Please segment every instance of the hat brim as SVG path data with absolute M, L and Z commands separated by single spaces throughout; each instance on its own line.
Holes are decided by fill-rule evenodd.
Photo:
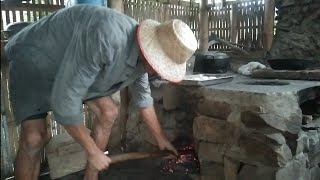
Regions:
M 143 55 L 148 62 L 155 71 L 163 78 L 171 82 L 180 82 L 184 77 L 186 73 L 186 63 L 179 64 L 174 62 L 165 52 L 162 48 L 160 43 L 158 39 L 157 28 L 160 24 L 159 22 L 152 20 L 148 19 L 139 24 L 137 35 L 139 45 Z

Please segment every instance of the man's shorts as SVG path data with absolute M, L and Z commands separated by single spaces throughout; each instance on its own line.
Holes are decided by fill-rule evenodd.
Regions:
M 38 69 L 32 61 L 28 61 L 28 59 L 17 59 L 9 61 L 9 78 L 9 89 L 10 101 L 13 112 L 14 118 L 17 125 L 21 123 L 22 121 L 32 119 L 45 118 L 47 114 L 50 110 L 50 99 L 52 86 L 54 80 L 46 78 L 45 73 L 47 73 L 46 70 L 42 70 Z

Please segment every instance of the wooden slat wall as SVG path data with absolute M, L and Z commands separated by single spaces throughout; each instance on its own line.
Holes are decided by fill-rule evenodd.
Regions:
M 230 34 L 231 20 L 230 16 L 231 12 L 231 4 L 229 4 L 224 7 L 220 6 L 216 6 L 212 7 L 211 8 L 209 11 L 209 36 L 213 33 L 217 35 L 220 38 L 226 40 L 230 40 Z M 213 46 L 209 47 L 209 50 L 217 49 L 222 50 L 226 50 L 229 48 L 228 47 L 218 44 L 214 44 Z
M 219 4 L 212 7 L 209 12 L 209 34 L 214 33 L 220 38 L 226 40 L 231 41 L 231 23 L 232 13 L 235 13 L 237 18 L 235 24 L 237 29 L 235 34 L 236 36 L 236 43 L 244 45 L 246 49 L 251 51 L 262 50 L 262 29 L 263 25 L 264 5 L 264 0 L 251 0 L 253 1 L 239 2 L 230 2 L 225 5 Z M 225 46 L 215 44 L 210 47 L 209 46 L 209 50 L 229 50 L 229 48 Z
M 128 15 L 133 18 L 139 22 L 146 19 L 151 19 L 156 20 L 160 22 L 164 22 L 165 20 L 174 19 L 180 19 L 190 26 L 197 38 L 198 37 L 198 33 L 199 11 L 199 4 L 192 4 L 188 6 L 183 5 L 168 4 L 164 4 L 157 2 L 151 1 L 129 0 L 124 0 L 124 13 Z
M 237 42 L 247 47 L 247 49 L 252 50 L 262 50 L 262 29 L 263 25 L 264 5 L 264 1 L 260 0 L 254 0 L 256 1 L 249 2 L 239 3 L 238 8 L 240 17 L 239 22 L 238 34 L 238 38 Z
M 15 22 L 27 22 L 25 21 L 33 22 L 38 20 L 43 17 L 47 15 L 51 12 L 55 11 L 64 7 L 63 2 L 63 0 L 31 0 L 27 2 L 19 3 L 14 3 L 7 0 L 8 1 L 1 1 L 1 30 L 5 29 L 8 24 Z M 1 34 L 1 39 L 3 39 L 3 37 Z

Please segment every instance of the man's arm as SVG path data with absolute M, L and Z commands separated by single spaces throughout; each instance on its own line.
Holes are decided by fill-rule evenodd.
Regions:
M 169 141 L 163 132 L 155 111 L 154 106 L 149 106 L 151 107 L 141 108 L 140 107 L 140 112 L 142 117 L 144 121 L 147 125 L 152 134 L 155 138 L 157 142 L 160 149 L 163 150 L 169 150 L 173 152 L 177 155 L 178 154 L 177 151 Z
M 86 128 L 82 122 L 81 124 L 77 125 L 65 125 L 64 127 L 66 130 L 75 140 L 77 142 L 84 148 L 87 154 L 89 164 L 99 171 L 108 168 L 109 164 L 111 163 L 111 159 L 109 158 L 98 148 L 88 132 Z
M 146 123 L 152 134 L 155 138 L 157 142 L 159 147 L 162 150 L 166 150 L 164 149 L 171 151 L 175 154 L 177 155 L 178 153 L 177 151 L 170 142 L 167 138 L 162 129 L 160 124 L 153 106 L 149 106 L 151 107 L 141 108 L 140 111 L 141 115 L 145 123 Z
M 170 143 L 165 135 L 162 130 L 153 105 L 153 99 L 151 95 L 150 85 L 148 79 L 148 74 L 146 73 L 142 75 L 130 86 L 129 85 L 129 90 L 132 96 L 132 100 L 134 101 L 135 105 L 139 107 L 140 109 L 140 113 L 145 123 L 146 123 L 152 134 L 155 138 L 161 150 L 165 150 L 166 149 L 171 151 L 177 154 L 176 150 L 171 143 Z
M 97 76 L 100 72 L 102 67 L 109 65 L 110 58 L 107 49 L 111 51 L 112 48 L 107 47 L 106 41 L 100 28 L 91 24 L 88 24 L 88 29 L 95 28 L 94 33 L 87 33 L 88 31 L 84 29 L 78 29 L 73 35 L 67 47 L 59 69 L 55 78 L 55 81 L 53 85 L 51 97 L 51 107 L 56 121 L 64 126 L 67 131 L 85 150 L 88 156 L 88 161 L 90 166 L 99 170 L 105 169 L 109 165 L 110 160 L 96 145 L 93 140 L 89 135 L 83 123 L 83 119 L 82 104 L 89 88 L 95 81 Z

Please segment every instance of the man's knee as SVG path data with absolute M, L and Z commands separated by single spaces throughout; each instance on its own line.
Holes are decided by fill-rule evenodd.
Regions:
M 101 123 L 113 124 L 119 113 L 119 110 L 117 106 L 115 104 L 114 106 L 110 106 L 102 109 L 101 115 L 101 119 L 103 122 Z
M 24 152 L 29 154 L 30 155 L 35 155 L 35 154 L 40 152 L 49 139 L 48 135 L 46 131 L 32 131 L 34 132 L 29 132 L 22 134 L 20 146 L 21 146 L 20 149 L 21 150 Z
M 104 126 L 109 126 L 113 124 L 119 113 L 118 107 L 117 106 L 112 99 L 113 98 L 107 97 L 104 97 L 93 100 L 87 102 L 87 103 L 90 109 L 97 115 L 99 124 L 103 125 Z

